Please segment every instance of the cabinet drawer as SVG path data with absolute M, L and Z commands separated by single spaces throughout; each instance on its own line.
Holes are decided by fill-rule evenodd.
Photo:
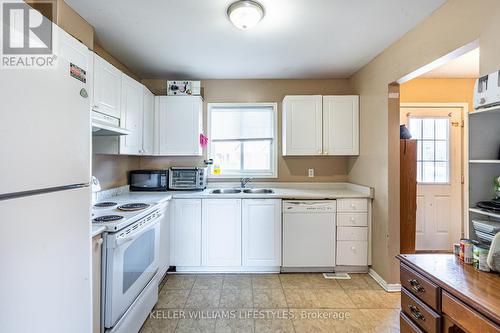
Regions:
M 337 258 L 336 263 L 337 265 L 356 266 L 367 266 L 368 246 L 368 241 L 337 241 Z
M 368 226 L 368 217 L 367 213 L 337 213 L 337 226 L 355 226 L 359 227 Z
M 441 320 L 440 315 L 435 312 L 429 307 L 419 300 L 411 293 L 403 287 L 401 291 L 401 307 L 403 312 L 415 323 L 421 328 L 425 331 L 429 333 L 433 333 L 440 332 L 440 325 Z
M 492 333 L 496 332 L 500 332 L 500 328 L 467 306 L 459 300 L 444 291 L 442 293 L 442 312 L 463 328 L 470 332 Z
M 338 227 L 337 230 L 337 240 L 342 241 L 367 241 L 368 239 L 368 228 L 366 227 Z
M 340 199 L 338 200 L 337 201 L 337 211 L 341 213 L 344 212 L 367 212 L 368 210 L 368 203 L 367 199 Z
M 412 322 L 410 318 L 404 313 L 400 311 L 400 333 L 424 333 L 416 324 Z
M 440 290 L 439 287 L 428 280 L 405 265 L 401 264 L 400 269 L 400 275 L 401 285 L 429 306 L 435 310 L 439 309 Z

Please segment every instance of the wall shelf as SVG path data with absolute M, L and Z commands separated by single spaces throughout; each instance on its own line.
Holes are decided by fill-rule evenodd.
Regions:
M 479 160 L 469 160 L 469 163 L 478 164 L 500 164 L 500 160 L 481 160 L 477 159 Z
M 474 208 L 469 208 L 469 210 L 470 212 L 479 214 L 491 217 L 498 218 L 500 219 L 500 214 L 486 211 L 479 208 L 476 208 L 472 207 Z

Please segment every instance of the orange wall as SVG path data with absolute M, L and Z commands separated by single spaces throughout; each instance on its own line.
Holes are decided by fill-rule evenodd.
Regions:
M 467 102 L 469 105 L 469 112 L 473 111 L 473 92 L 475 79 L 471 78 L 457 79 L 450 79 L 424 78 L 420 79 L 415 79 L 400 85 L 400 103 L 409 103 L 413 102 L 418 103 L 430 103 L 434 102 L 441 103 L 449 103 L 458 102 L 462 103 Z

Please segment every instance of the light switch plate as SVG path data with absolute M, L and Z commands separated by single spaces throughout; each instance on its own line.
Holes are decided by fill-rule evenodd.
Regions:
M 314 174 L 315 170 L 313 169 L 308 169 L 308 177 L 313 178 L 314 176 Z

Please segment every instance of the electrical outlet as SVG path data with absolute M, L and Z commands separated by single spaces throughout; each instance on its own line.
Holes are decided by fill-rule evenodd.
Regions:
M 313 169 L 308 169 L 308 177 L 313 178 L 314 176 L 314 174 L 315 170 Z

